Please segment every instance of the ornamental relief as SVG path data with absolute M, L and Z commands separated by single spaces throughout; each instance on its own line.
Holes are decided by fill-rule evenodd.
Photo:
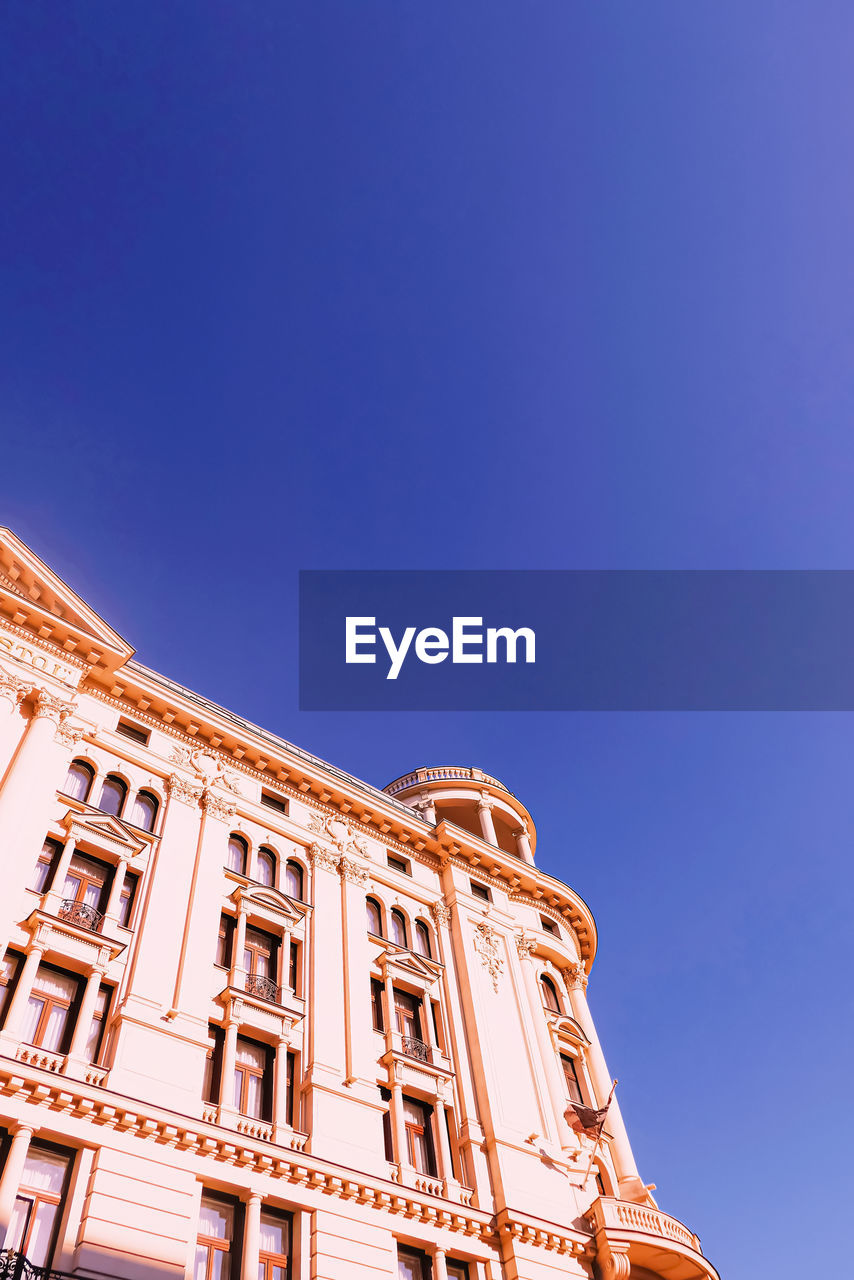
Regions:
M 497 993 L 498 989 L 499 978 L 503 970 L 503 959 L 500 953 L 500 936 L 487 921 L 482 921 L 475 925 L 475 935 L 474 946 L 480 957 L 482 965 L 487 971 L 492 981 L 493 988 Z
M 355 884 L 360 887 L 366 887 L 369 883 L 369 874 L 367 870 L 358 863 L 343 854 L 339 859 L 338 867 L 342 880 L 348 881 Z
M 340 855 L 355 852 L 367 858 L 370 856 L 367 840 L 360 834 L 354 831 L 346 821 L 333 815 L 327 815 L 311 812 L 307 824 L 310 831 L 329 840 L 338 850 Z
M 170 758 L 173 762 L 181 765 L 194 773 L 205 786 L 218 785 L 236 795 L 242 795 L 240 780 L 236 772 L 225 765 L 221 758 L 200 747 L 194 751 L 182 745 L 174 745 Z
M 340 860 L 340 855 L 332 852 L 321 845 L 315 842 L 310 847 L 307 853 L 308 858 L 314 868 L 328 871 L 333 873 L 337 872 Z

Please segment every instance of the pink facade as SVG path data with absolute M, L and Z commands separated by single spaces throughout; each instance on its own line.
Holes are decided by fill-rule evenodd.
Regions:
M 0 1227 L 7 1250 L 36 1266 L 83 1277 L 296 1280 L 555 1280 L 559 1277 L 716 1278 L 691 1230 L 659 1210 L 637 1170 L 617 1103 L 611 1104 L 601 1144 L 573 1129 L 571 1102 L 601 1108 L 612 1084 L 586 998 L 597 933 L 590 911 L 572 889 L 535 867 L 536 831 L 528 810 L 495 778 L 470 768 L 418 769 L 378 791 L 137 664 L 129 645 L 8 531 L 0 531 L 0 952 L 4 953 L 0 1021 Z

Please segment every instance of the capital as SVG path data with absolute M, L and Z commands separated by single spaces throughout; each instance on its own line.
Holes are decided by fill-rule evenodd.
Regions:
M 190 782 L 176 774 L 172 774 L 167 781 L 167 786 L 170 798 L 193 807 L 197 805 L 202 793 L 202 788 L 198 784 Z
M 346 855 L 342 855 L 337 866 L 342 879 L 363 887 L 368 885 L 369 877 L 367 870 Z
M 18 706 L 23 699 L 30 692 L 31 687 L 14 675 L 0 668 L 0 699 L 8 700 L 12 709 Z
M 519 932 L 515 937 L 518 955 L 522 959 L 528 959 L 535 951 L 538 945 L 536 939 L 527 935 L 523 932 Z
M 207 815 L 215 820 L 227 823 L 232 820 L 236 812 L 236 805 L 233 800 L 217 795 L 206 787 L 202 797 L 202 803 Z
M 46 719 L 58 726 L 63 721 L 75 710 L 75 704 L 59 699 L 47 689 L 37 689 L 35 699 L 34 720 Z
M 563 972 L 567 986 L 571 990 L 582 990 L 586 989 L 588 982 L 588 977 L 582 964 L 576 964 L 564 969 Z
M 316 842 L 311 845 L 308 851 L 308 858 L 314 867 L 334 873 L 338 870 L 340 855 L 332 852 Z
M 432 904 L 430 910 L 435 923 L 437 927 L 449 927 L 451 920 L 451 913 L 449 908 L 443 899 Z

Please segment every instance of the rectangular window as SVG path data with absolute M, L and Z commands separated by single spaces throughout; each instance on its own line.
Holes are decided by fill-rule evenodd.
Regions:
M 134 873 L 126 872 L 120 895 L 118 922 L 122 927 L 129 928 L 135 900 L 138 881 L 138 876 Z
M 293 1129 L 297 1110 L 296 1087 L 296 1055 L 288 1051 L 286 1060 L 287 1079 L 286 1123 Z
M 387 856 L 387 865 L 392 869 L 402 874 L 411 875 L 411 869 L 410 864 L 406 860 L 389 853 Z
M 420 1014 L 420 1002 L 417 997 L 394 988 L 394 993 L 396 1026 L 398 1031 L 402 1036 L 420 1041 L 422 1040 Z
M 22 1034 L 22 1038 L 25 1042 L 52 1052 L 67 1052 L 72 1030 L 71 1010 L 77 999 L 79 988 L 79 978 L 44 964 L 39 967 L 28 1002 Z
M 431 1126 L 432 1108 L 417 1100 L 403 1095 L 404 1124 L 407 1138 L 408 1161 L 417 1171 L 428 1176 L 437 1176 L 437 1172 Z
M 299 995 L 299 944 L 291 941 L 289 949 L 288 984 L 295 995 Z
M 150 732 L 131 722 L 120 719 L 116 727 L 116 732 L 121 735 L 129 739 L 142 745 L 147 745 L 150 737 Z
M 278 812 L 286 815 L 288 811 L 287 801 L 282 798 L 262 789 L 261 796 L 261 804 Z
M 372 978 L 371 983 L 372 1014 L 373 1022 L 373 1029 L 381 1032 L 385 1030 L 384 1021 L 383 998 L 383 984 L 380 980 Z
M 491 893 L 488 887 L 477 881 L 471 879 L 470 884 L 472 895 L 485 901 L 491 901 Z
M 51 1261 L 61 1209 L 66 1192 L 69 1172 L 73 1158 L 72 1153 L 65 1153 L 33 1143 L 29 1148 L 15 1202 L 5 1243 L 6 1249 L 26 1257 L 33 1266 L 46 1267 Z
M 288 1280 L 291 1245 L 291 1218 L 288 1214 L 265 1209 L 261 1214 L 259 1266 L 258 1280 Z
M 32 890 L 38 893 L 45 893 L 50 886 L 63 846 L 57 839 L 47 838 L 39 855 L 29 887 Z
M 548 918 L 544 917 L 541 917 L 541 928 L 553 936 L 559 936 L 559 930 L 557 924 Z
M 218 933 L 215 963 L 221 967 L 230 968 L 232 960 L 232 944 L 235 922 L 232 916 L 221 915 Z
M 560 1058 L 568 1094 L 571 1100 L 579 1103 L 583 1101 L 575 1059 L 567 1054 L 561 1053 Z
M 214 1024 L 209 1024 L 208 1033 L 208 1049 L 206 1054 L 203 1087 L 203 1101 L 213 1104 L 219 1104 L 220 1094 L 224 1040 L 224 1030 Z
M 98 994 L 91 1024 L 88 1032 L 84 1053 L 85 1060 L 91 1063 L 98 1063 L 103 1045 L 104 1034 L 112 996 L 113 992 L 111 986 L 101 985 Z
M 233 1092 L 233 1105 L 240 1113 L 256 1119 L 269 1120 L 271 1096 L 271 1051 L 268 1046 L 238 1036 Z
M 15 987 L 22 963 L 23 957 L 18 953 L 8 949 L 0 964 L 0 1028 L 3 1024 L 8 1007 Z
M 112 868 L 99 860 L 74 853 L 62 889 L 62 897 L 66 903 L 90 908 L 94 911 L 102 913 L 105 907 L 107 884 L 112 878 Z
M 203 1195 L 201 1202 L 193 1276 L 193 1280 L 233 1280 L 240 1269 L 235 1265 L 237 1251 L 235 1237 L 235 1205 L 208 1195 Z
M 447 1259 L 446 1265 L 448 1280 L 469 1280 L 469 1273 L 468 1264 L 464 1262 Z
M 433 1272 L 431 1260 L 428 1255 L 420 1251 L 410 1249 L 398 1246 L 398 1280 L 432 1280 Z
M 256 929 L 246 928 L 243 962 L 245 972 L 249 975 L 267 978 L 276 983 L 277 976 L 277 960 L 278 940 L 270 934 Z

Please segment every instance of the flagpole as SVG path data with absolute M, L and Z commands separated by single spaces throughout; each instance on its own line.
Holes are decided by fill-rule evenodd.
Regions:
M 586 1184 L 590 1174 L 595 1157 L 601 1143 L 602 1136 L 602 1132 L 610 1105 L 613 1098 L 617 1083 L 617 1079 L 613 1078 L 611 1090 L 604 1108 L 604 1114 L 601 1121 L 595 1144 L 592 1150 L 585 1175 L 580 1185 L 583 1192 L 586 1188 Z

